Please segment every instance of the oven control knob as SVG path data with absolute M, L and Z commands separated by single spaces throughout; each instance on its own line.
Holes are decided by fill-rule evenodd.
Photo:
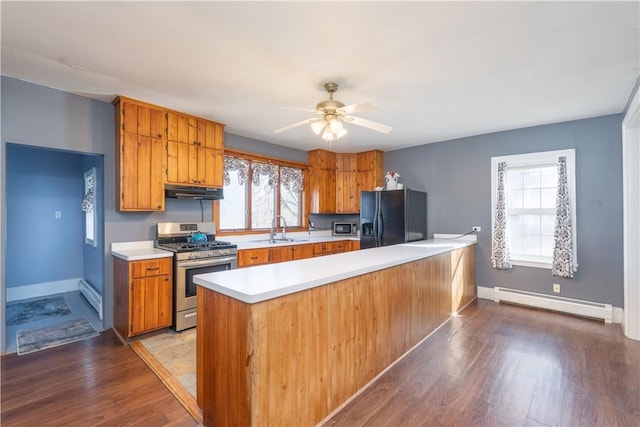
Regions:
M 213 257 L 214 256 L 214 252 L 213 251 L 209 251 L 208 254 L 209 257 Z
M 189 259 L 193 259 L 197 256 L 196 255 L 195 253 L 191 253 L 188 255 Z

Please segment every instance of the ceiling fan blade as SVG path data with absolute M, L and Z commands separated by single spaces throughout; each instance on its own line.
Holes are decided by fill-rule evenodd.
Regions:
M 322 113 L 324 112 L 313 109 L 302 108 L 296 107 L 282 107 L 280 108 L 291 110 L 301 111 L 316 114 L 324 114 Z
M 377 107 L 371 103 L 365 102 L 366 103 L 361 103 L 348 105 L 337 109 L 336 111 L 340 114 L 349 114 L 376 109 Z
M 312 123 L 314 122 L 323 120 L 322 116 L 317 118 L 312 118 L 303 120 L 284 127 L 276 130 L 273 132 L 277 133 L 280 133 L 299 126 Z
M 374 130 L 383 133 L 388 133 L 392 130 L 391 126 L 386 125 L 368 120 L 352 116 L 343 116 L 342 119 L 347 122 Z

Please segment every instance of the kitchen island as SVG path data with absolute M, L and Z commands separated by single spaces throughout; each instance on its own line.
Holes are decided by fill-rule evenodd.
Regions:
M 197 362 L 197 397 L 205 425 L 316 425 L 459 310 L 475 298 L 475 245 L 468 242 L 427 241 L 377 248 L 302 260 L 196 276 L 194 280 L 198 285 Z

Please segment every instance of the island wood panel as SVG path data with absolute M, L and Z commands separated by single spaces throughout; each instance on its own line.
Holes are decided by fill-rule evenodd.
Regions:
M 198 370 L 198 400 L 202 402 L 205 425 L 315 425 L 451 316 L 453 279 L 457 271 L 451 267 L 469 263 L 473 258 L 459 255 L 462 249 L 250 305 L 204 288 L 198 291 L 199 314 L 198 321 L 198 363 L 205 366 Z M 234 315 L 224 308 L 226 303 L 237 308 Z M 463 286 L 476 286 L 475 279 Z M 234 383 L 248 384 L 246 390 Z M 201 347 L 200 340 L 206 341 L 206 347 Z M 214 325 L 226 322 L 226 327 Z M 470 273 L 460 277 L 470 278 Z M 223 379 L 219 374 L 228 373 Z M 234 414 L 239 418 L 228 418 Z
M 251 360 L 253 356 L 249 351 L 248 341 L 253 337 L 250 315 L 251 306 L 242 302 L 218 293 L 200 288 L 197 294 L 197 329 L 196 340 L 197 354 L 196 358 L 197 400 L 199 406 L 207 409 L 206 414 L 203 410 L 203 424 L 214 426 L 236 425 L 247 426 L 251 424 L 249 381 L 252 377 Z M 208 339 L 202 338 L 205 333 Z

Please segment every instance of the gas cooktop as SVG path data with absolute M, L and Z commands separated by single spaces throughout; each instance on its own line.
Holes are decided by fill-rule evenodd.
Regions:
M 238 246 L 229 242 L 214 240 L 201 243 L 183 242 L 158 242 L 157 245 L 158 248 L 176 252 L 202 251 L 206 250 L 217 249 L 236 248 Z

